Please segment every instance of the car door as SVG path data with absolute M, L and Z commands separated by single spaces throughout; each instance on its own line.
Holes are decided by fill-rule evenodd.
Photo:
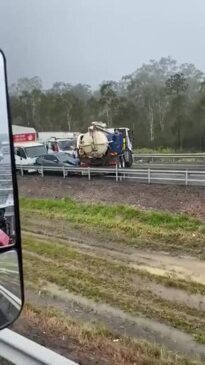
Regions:
M 43 166 L 52 167 L 52 166 L 54 167 L 58 166 L 59 161 L 56 156 L 52 155 L 53 154 L 49 155 L 50 154 L 43 156 L 41 162 Z
M 62 167 L 63 167 L 63 163 L 61 163 L 57 157 L 58 156 L 56 156 L 52 154 L 47 154 L 49 155 L 45 155 L 42 160 L 42 165 L 46 167 L 44 168 L 47 168 L 49 172 L 56 173 L 62 173 L 62 169 L 59 170 L 55 168 Z
M 26 159 L 26 155 L 24 149 L 20 147 L 16 147 L 15 149 L 15 153 L 16 163 L 19 164 L 25 164 L 27 163 Z

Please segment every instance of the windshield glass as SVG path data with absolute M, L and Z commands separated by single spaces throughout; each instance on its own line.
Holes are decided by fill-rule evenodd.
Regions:
M 45 146 L 41 145 L 43 146 L 38 145 L 40 146 L 36 146 L 26 147 L 25 150 L 27 157 L 31 158 L 38 157 L 42 155 L 47 154 L 47 150 L 46 150 Z
M 60 150 L 65 151 L 71 150 L 75 149 L 75 140 L 61 140 L 63 141 L 58 141 L 58 143 Z
M 59 153 L 57 156 L 60 162 L 63 162 L 70 161 L 71 158 L 72 160 L 72 157 L 65 153 Z

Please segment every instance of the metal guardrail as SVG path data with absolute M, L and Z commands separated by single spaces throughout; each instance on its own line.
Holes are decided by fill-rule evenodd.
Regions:
M 178 158 L 183 157 L 187 158 L 194 157 L 192 158 L 198 157 L 205 158 L 205 152 L 201 153 L 137 153 L 137 152 L 132 155 L 135 157 L 174 157 Z
M 8 329 L 5 329 L 0 332 L 0 355 L 5 359 L 11 362 L 16 365 L 77 365 L 77 364 L 47 348 L 36 343 Z
M 134 163 L 138 161 L 146 161 L 148 160 L 153 162 L 157 160 L 166 160 L 166 161 L 170 160 L 174 162 L 174 161 L 181 160 L 185 160 L 189 159 L 194 160 L 204 160 L 205 162 L 205 153 L 133 153 L 133 157 Z
M 116 182 L 126 180 L 139 181 L 150 184 L 153 183 L 169 184 L 173 183 L 187 185 L 192 185 L 205 186 L 205 171 L 201 170 L 182 169 L 178 170 L 168 169 L 141 168 L 134 169 L 130 168 L 123 169 L 116 167 L 112 168 L 82 167 L 46 167 L 40 166 L 37 168 L 32 165 L 16 165 L 17 169 L 21 171 L 21 175 L 24 175 L 25 171 L 29 171 L 33 172 L 38 171 L 43 177 L 46 172 L 57 172 L 61 173 L 64 178 L 70 173 L 87 176 L 89 181 L 92 177 L 98 175 L 115 178 Z

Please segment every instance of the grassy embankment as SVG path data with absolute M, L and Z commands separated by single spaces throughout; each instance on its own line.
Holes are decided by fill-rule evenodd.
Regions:
M 18 332 L 20 326 L 20 333 L 27 334 L 30 328 L 29 337 L 32 338 L 33 329 L 35 328 L 35 336 L 34 340 L 46 344 L 52 348 L 57 349 L 65 356 L 74 358 L 74 360 L 79 361 L 82 365 L 87 364 L 95 365 L 99 364 L 106 365 L 110 364 L 115 365 L 193 365 L 197 363 L 166 351 L 166 350 L 154 345 L 149 344 L 145 342 L 132 340 L 126 337 L 122 337 L 114 335 L 102 326 L 94 326 L 83 323 L 77 322 L 69 318 L 64 316 L 59 312 L 53 309 L 47 310 L 29 305 L 26 305 L 21 318 L 20 322 L 24 323 L 24 329 L 26 323 L 26 330 L 22 331 L 22 327 L 17 323 L 14 327 Z
M 85 228 L 89 231 L 102 233 L 102 235 L 113 241 L 119 241 L 127 245 L 138 248 L 148 248 L 156 251 L 161 250 L 169 252 L 191 254 L 203 258 L 204 252 L 205 226 L 200 220 L 184 214 L 173 214 L 164 212 L 148 211 L 140 210 L 134 207 L 126 205 L 122 205 L 94 204 L 80 203 L 70 199 L 56 200 L 46 200 L 21 198 L 21 208 L 23 213 L 36 213 L 48 218 L 62 219 L 80 228 Z
M 205 291 L 204 285 L 174 278 L 152 275 L 146 271 L 129 267 L 126 262 L 118 262 L 110 258 L 95 257 L 90 252 L 86 253 L 69 246 L 69 240 L 65 243 L 52 243 L 45 239 L 39 239 L 26 234 L 24 240 L 25 276 L 30 285 L 45 288 L 47 282 L 54 283 L 60 288 L 84 297 L 119 308 L 134 315 L 143 315 L 149 318 L 158 320 L 191 334 L 200 342 L 205 343 L 205 327 L 204 312 L 179 303 L 162 298 L 156 291 L 152 289 L 152 284 L 160 284 L 167 287 L 171 286 L 190 293 L 199 293 L 204 295 Z M 83 204 L 66 199 L 61 201 L 21 199 L 21 208 L 24 213 L 37 213 L 43 216 L 58 219 L 63 219 L 81 227 L 90 227 L 95 235 L 95 229 L 100 229 L 105 234 L 121 241 L 122 235 L 124 244 L 134 247 L 149 248 L 156 250 L 163 249 L 169 251 L 189 252 L 201 255 L 204 237 L 204 225 L 198 220 L 184 215 L 142 211 L 127 206 L 119 205 L 110 207 L 102 204 Z
M 122 265 L 105 259 L 97 258 L 79 252 L 64 245 L 60 244 L 51 245 L 50 242 L 43 241 L 26 236 L 24 239 L 24 247 L 27 251 L 24 253 L 25 265 L 25 276 L 27 281 L 37 287 L 46 289 L 46 282 L 55 283 L 59 288 L 87 298 L 92 299 L 96 302 L 102 302 L 121 309 L 134 315 L 143 315 L 149 318 L 158 320 L 191 334 L 200 342 L 204 342 L 205 338 L 204 328 L 205 328 L 204 312 L 199 310 L 193 309 L 184 304 L 180 304 L 162 298 L 145 286 L 155 281 L 164 281 L 159 277 L 150 275 L 142 271 L 128 268 L 126 265 Z M 191 283 L 182 282 L 176 280 L 176 286 L 186 287 L 193 291 L 205 290 L 203 286 L 199 287 Z M 32 253 L 39 255 L 34 257 Z

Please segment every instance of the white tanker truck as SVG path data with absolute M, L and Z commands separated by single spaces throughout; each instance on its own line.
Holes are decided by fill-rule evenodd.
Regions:
M 90 127 L 88 128 L 88 132 L 79 135 L 77 141 L 77 147 L 78 155 L 82 165 L 89 166 L 105 166 L 114 165 L 117 163 L 121 167 L 131 167 L 133 162 L 132 149 L 132 145 L 130 136 L 130 132 L 129 128 L 112 128 L 108 129 L 105 123 L 99 122 L 92 122 Z

